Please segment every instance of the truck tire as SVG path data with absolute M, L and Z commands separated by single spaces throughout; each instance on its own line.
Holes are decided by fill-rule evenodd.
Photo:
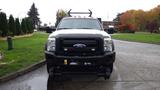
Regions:
M 109 65 L 110 73 L 114 72 L 113 71 L 113 63 Z

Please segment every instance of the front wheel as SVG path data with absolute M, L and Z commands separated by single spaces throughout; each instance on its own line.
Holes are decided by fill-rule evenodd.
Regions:
M 49 71 L 50 68 L 48 64 L 47 67 L 47 71 L 49 74 L 50 69 Z
M 104 67 L 104 78 L 105 80 L 110 78 L 111 74 L 113 71 L 113 63 Z
M 108 68 L 110 69 L 110 73 L 114 72 L 113 71 L 113 63 L 109 65 Z
M 53 65 L 52 67 L 51 64 L 47 63 L 47 66 L 46 64 L 48 74 L 52 73 L 53 69 Z

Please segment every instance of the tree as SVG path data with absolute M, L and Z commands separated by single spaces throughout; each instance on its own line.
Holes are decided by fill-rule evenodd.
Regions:
M 118 22 L 119 25 L 120 23 L 120 16 L 125 13 L 118 13 L 116 17 L 116 18 L 113 19 L 113 21 Z
M 133 10 L 130 10 L 123 13 L 124 14 L 119 14 L 119 28 L 120 32 L 134 33 L 136 29 L 137 31 L 136 25 L 137 27 L 137 25 L 135 17 L 135 12 L 137 11 Z
M 15 22 L 16 26 L 16 35 L 20 35 L 22 32 L 21 33 L 21 28 L 19 20 L 19 18 L 16 18 Z
M 25 18 L 23 18 L 21 24 L 21 29 L 24 35 L 25 34 L 27 33 L 27 27 Z
M 0 36 L 4 36 L 3 37 L 8 35 L 8 26 L 6 14 L 2 12 L 0 12 Z
M 33 24 L 32 20 L 29 18 L 25 18 L 27 31 L 29 31 L 26 33 L 33 33 L 33 29 L 34 30 L 32 23 Z
M 137 30 L 141 31 L 145 31 L 146 27 L 145 29 L 146 21 L 145 13 L 146 15 L 145 11 L 141 10 L 137 10 L 136 12 L 135 10 L 135 20 L 137 28 Z
M 34 3 L 33 3 L 28 13 L 29 19 L 30 17 L 33 22 L 33 26 L 35 29 L 35 27 L 40 25 L 40 18 L 37 16 L 39 16 L 38 9 L 36 8 Z
M 57 28 L 57 26 L 63 17 L 67 16 L 68 15 L 67 12 L 61 9 L 62 10 L 58 10 L 56 14 L 56 21 L 55 25 Z
M 159 28 L 158 27 L 157 21 L 151 21 L 153 22 L 148 22 L 146 26 L 148 27 L 146 27 L 150 33 L 152 33 L 157 32 L 155 31 Z
M 9 23 L 8 21 L 9 29 L 9 34 L 13 36 L 16 34 L 16 28 L 14 19 L 12 15 L 10 15 L 9 18 Z

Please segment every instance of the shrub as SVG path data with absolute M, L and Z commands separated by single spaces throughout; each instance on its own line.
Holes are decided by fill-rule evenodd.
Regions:
M 118 31 L 122 33 L 135 33 L 135 26 L 131 24 L 126 24 L 128 25 L 123 24 L 118 26 Z
M 16 34 L 16 27 L 14 17 L 11 15 L 10 15 L 8 23 L 9 27 L 9 32 L 11 36 L 17 35 Z
M 8 35 L 8 28 L 7 17 L 5 13 L 1 12 L 0 13 L 0 36 L 4 37 Z

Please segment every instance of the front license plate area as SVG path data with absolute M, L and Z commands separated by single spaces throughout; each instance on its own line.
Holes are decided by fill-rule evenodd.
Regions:
M 80 62 L 76 61 L 78 62 L 74 61 L 72 61 L 68 64 L 71 65 L 80 65 L 89 66 L 93 64 L 90 62 Z
M 69 66 L 70 65 L 79 65 L 79 63 L 77 62 L 70 62 Z

